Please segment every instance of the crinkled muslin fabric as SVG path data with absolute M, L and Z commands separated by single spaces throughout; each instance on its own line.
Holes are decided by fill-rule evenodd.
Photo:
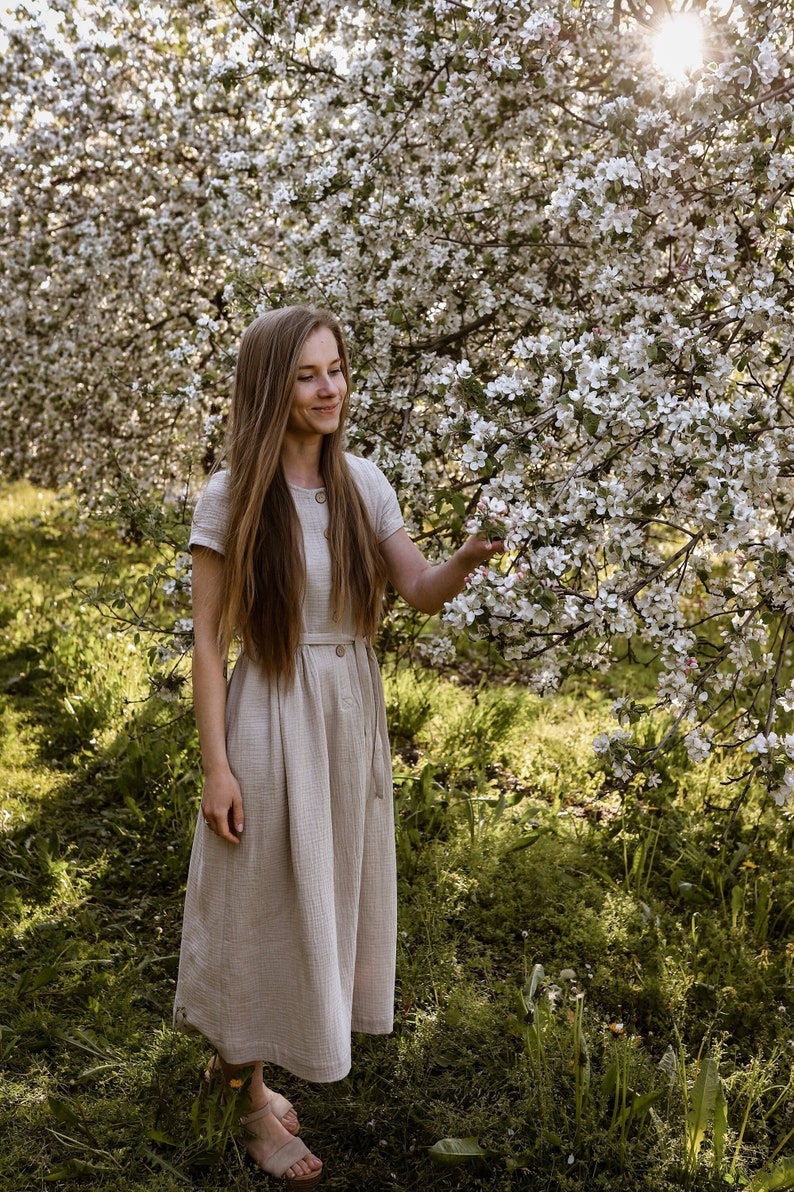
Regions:
M 244 796 L 245 828 L 239 846 L 231 845 L 207 830 L 199 816 L 190 862 L 174 1016 L 177 1029 L 201 1033 L 230 1063 L 273 1062 L 304 1079 L 323 1082 L 342 1079 L 351 1067 L 351 1031 L 382 1035 L 392 1030 L 396 942 L 396 892 L 391 765 L 380 674 L 370 646 L 346 624 L 333 622 L 330 605 L 331 565 L 327 539 L 328 509 L 324 491 L 290 487 L 303 530 L 307 580 L 303 611 L 304 630 L 292 685 L 270 682 L 253 660 L 241 655 L 229 683 L 226 712 L 227 756 Z M 348 454 L 350 472 L 364 498 L 380 542 L 404 524 L 396 497 L 383 474 L 370 462 Z M 190 542 L 224 553 L 228 509 L 227 472 L 213 475 L 196 507 Z

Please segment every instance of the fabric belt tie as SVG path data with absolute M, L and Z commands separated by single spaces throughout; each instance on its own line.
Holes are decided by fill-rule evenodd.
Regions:
M 371 689 L 374 714 L 366 728 L 372 738 L 371 776 L 376 798 L 383 798 L 387 790 L 391 789 L 390 755 L 385 704 L 379 670 L 374 651 L 362 635 L 351 636 L 332 632 L 324 633 L 302 633 L 300 646 L 337 646 L 352 647 L 360 684 L 363 690 Z

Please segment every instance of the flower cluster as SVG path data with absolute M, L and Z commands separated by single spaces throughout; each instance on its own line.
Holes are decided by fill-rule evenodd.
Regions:
M 384 467 L 399 490 L 409 528 L 431 538 L 432 556 L 446 534 L 498 533 L 508 547 L 504 560 L 476 573 L 445 613 L 448 627 L 495 640 L 509 659 L 525 660 L 534 687 L 549 691 L 575 667 L 607 668 L 628 639 L 641 643 L 659 661 L 658 701 L 679 725 L 690 758 L 701 761 L 724 740 L 768 743 L 750 754 L 780 802 L 791 796 L 785 743 L 794 711 L 790 619 L 794 612 L 794 551 L 791 389 L 794 234 L 790 217 L 794 0 L 729 8 L 717 0 L 698 5 L 712 59 L 674 84 L 654 66 L 647 28 L 610 0 L 373 1 L 203 3 L 177 34 L 163 6 L 96 3 L 86 18 L 64 0 L 58 34 L 20 7 L 2 57 L 5 310 L 0 455 L 5 472 L 101 492 L 111 457 L 145 489 L 174 491 L 212 462 L 220 443 L 238 332 L 255 311 L 306 299 L 337 310 L 350 333 L 356 374 L 350 443 Z M 627 775 L 642 759 L 636 741 L 611 736 L 603 754 Z

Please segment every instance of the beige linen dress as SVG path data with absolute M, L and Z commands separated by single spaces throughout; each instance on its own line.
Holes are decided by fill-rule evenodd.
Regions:
M 334 623 L 330 607 L 331 565 L 327 539 L 328 509 L 324 491 L 290 486 L 303 531 L 306 571 L 302 637 L 293 685 L 269 681 L 255 662 L 242 654 L 235 667 L 228 688 L 226 715 L 227 753 L 244 798 L 245 828 L 238 846 L 223 841 L 198 820 L 190 863 L 174 1017 L 178 1029 L 202 1033 L 229 1063 L 274 1062 L 305 1080 L 332 1081 L 345 1077 L 351 1064 L 351 1031 L 382 1035 L 392 1030 L 396 941 L 396 893 L 391 766 L 381 679 L 372 650 L 348 622 Z M 348 454 L 350 472 L 364 498 L 380 542 L 403 525 L 396 497 L 384 475 L 370 462 Z M 196 508 L 190 542 L 224 553 L 227 519 L 227 473 L 213 475 Z

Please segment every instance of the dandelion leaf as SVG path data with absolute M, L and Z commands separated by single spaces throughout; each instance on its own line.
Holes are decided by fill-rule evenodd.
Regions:
M 429 1154 L 432 1160 L 442 1166 L 455 1166 L 473 1162 L 480 1162 L 489 1158 L 493 1157 L 493 1153 L 481 1148 L 477 1139 L 472 1137 L 464 1138 L 446 1138 L 439 1141 L 429 1148 Z
M 714 1114 L 720 1082 L 717 1061 L 709 1055 L 702 1063 L 692 1093 L 692 1098 L 686 1121 L 687 1147 L 690 1162 L 694 1163 L 701 1147 L 705 1134 Z
M 771 1168 L 764 1169 L 755 1176 L 746 1187 L 745 1192 L 784 1192 L 788 1189 L 794 1188 L 794 1157 L 790 1156 L 779 1159 Z
M 724 1155 L 725 1140 L 728 1124 L 728 1108 L 726 1096 L 721 1081 L 719 1083 L 714 1112 L 713 1131 L 713 1141 L 715 1157 L 717 1167 L 721 1168 Z

